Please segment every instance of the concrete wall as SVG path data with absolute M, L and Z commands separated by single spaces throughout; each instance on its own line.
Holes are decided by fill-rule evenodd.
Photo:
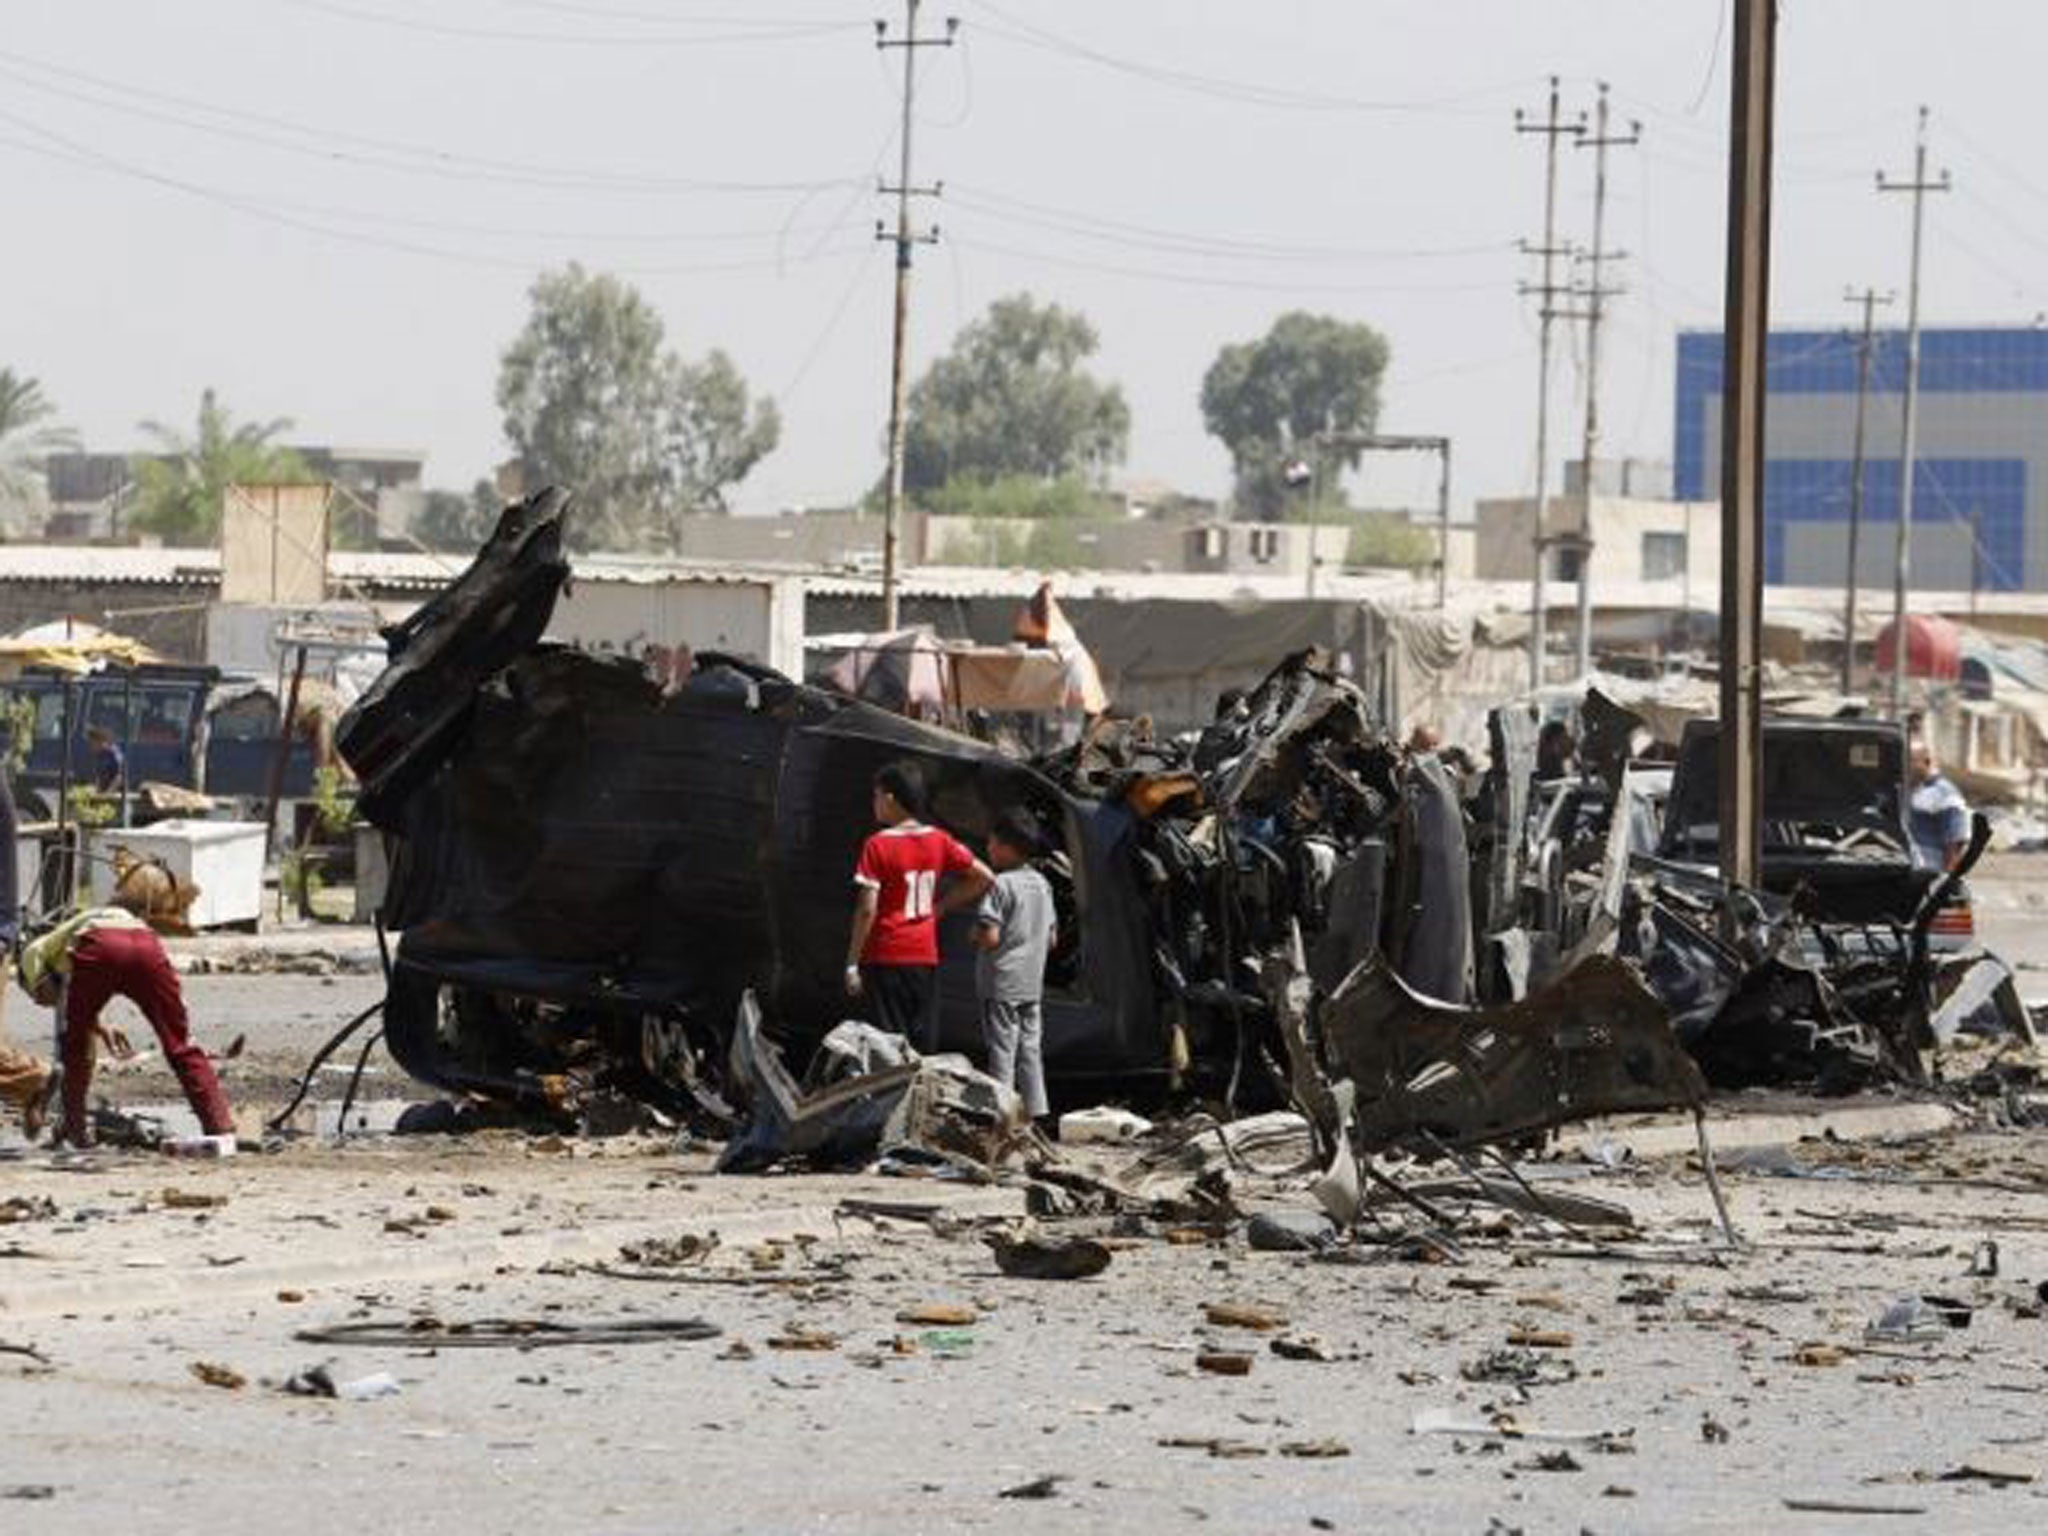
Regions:
M 801 676 L 803 608 L 801 580 L 775 578 L 745 581 L 628 583 L 577 580 L 556 608 L 548 637 L 594 651 L 641 655 L 651 646 L 670 648 L 685 643 L 695 651 L 722 650 L 769 665 L 792 676 Z
M 12 633 L 27 627 L 68 617 L 82 618 L 136 638 L 172 660 L 198 661 L 205 656 L 207 611 L 217 594 L 213 581 L 147 583 L 76 580 L 0 581 L 0 633 Z
M 1710 605 L 1717 599 L 1720 550 L 1719 508 L 1712 504 L 1595 497 L 1592 507 L 1591 531 L 1594 544 L 1591 575 L 1594 586 L 1669 579 L 1675 591 L 1682 591 L 1689 575 L 1695 602 Z M 1487 580 L 1528 581 L 1533 577 L 1533 497 L 1481 500 L 1475 507 L 1474 575 Z M 1648 565 L 1647 536 L 1677 536 L 1685 539 L 1686 567 L 1667 576 Z M 1546 527 L 1553 538 L 1577 533 L 1582 509 L 1577 498 L 1551 497 L 1546 504 Z M 1549 578 L 1560 579 L 1560 550 L 1550 550 Z
M 679 555 L 685 559 L 832 565 L 879 562 L 883 539 L 883 518 L 877 513 L 821 512 L 768 517 L 704 515 L 684 520 Z M 923 563 L 927 557 L 924 513 L 907 509 L 899 531 L 901 557 L 906 564 Z

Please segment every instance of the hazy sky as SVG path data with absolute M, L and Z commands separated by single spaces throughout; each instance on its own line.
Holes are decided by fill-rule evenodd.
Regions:
M 294 417 L 300 439 L 426 448 L 430 482 L 463 487 L 504 453 L 492 393 L 498 352 L 521 324 L 533 274 L 572 258 L 639 283 L 685 352 L 721 346 L 784 408 L 784 443 L 738 494 L 743 509 L 847 500 L 878 474 L 886 409 L 890 259 L 873 238 L 875 171 L 893 168 L 899 54 L 877 58 L 871 22 L 902 7 L 837 0 L 8 0 L 0 43 L 0 363 L 37 376 L 92 447 L 131 447 L 138 418 L 189 419 L 205 384 L 242 415 Z M 1577 109 L 1610 80 L 1618 120 L 1642 119 L 1642 147 L 1614 152 L 1609 230 L 1630 253 L 1604 353 L 1606 453 L 1669 456 L 1673 331 L 1718 322 L 1724 210 L 1727 0 L 958 0 L 960 46 L 922 55 L 918 179 L 944 179 L 943 244 L 918 251 L 912 350 L 923 361 L 993 299 L 1021 289 L 1085 310 L 1101 330 L 1100 372 L 1124 383 L 1135 418 L 1128 473 L 1220 493 L 1228 460 L 1201 428 L 1196 389 L 1215 350 L 1298 306 L 1369 320 L 1392 339 L 1383 429 L 1453 436 L 1457 500 L 1521 490 L 1533 463 L 1534 319 L 1514 285 L 1533 271 L 1514 244 L 1540 227 L 1541 145 L 1512 131 L 1513 108 L 1538 109 L 1552 71 Z M 1785 324 L 1848 324 L 1845 284 L 1904 288 L 1908 200 L 1872 190 L 1874 170 L 1909 171 L 1915 103 L 1932 107 L 1934 159 L 1959 185 L 1931 203 L 1924 311 L 1929 322 L 2029 320 L 2048 305 L 2048 177 L 2036 111 L 2048 12 L 2037 0 L 1784 0 L 1773 312 Z M 1354 493 L 1380 505 L 1428 500 L 1431 473 L 1413 462 L 1370 468 Z M 1563 233 L 1587 235 L 1592 155 L 1565 156 Z M 1577 339 L 1567 340 L 1554 398 L 1576 442 Z

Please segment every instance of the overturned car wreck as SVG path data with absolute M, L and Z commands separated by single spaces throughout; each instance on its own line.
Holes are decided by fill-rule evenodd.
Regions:
M 362 813 L 388 834 L 393 862 L 382 919 L 399 934 L 384 1022 L 391 1053 L 414 1076 L 454 1092 L 562 1112 L 599 1087 L 678 1113 L 727 1115 L 728 1072 L 737 1018 L 793 1060 L 804 1060 L 851 1011 L 840 982 L 853 870 L 876 768 L 909 757 L 925 770 L 934 818 L 973 844 L 1008 807 L 1027 808 L 1051 844 L 1041 861 L 1061 916 L 1045 992 L 1047 1070 L 1060 1097 L 1186 1093 L 1252 1106 L 1297 1100 L 1312 1078 L 1354 1082 L 1366 1149 L 1428 1134 L 1456 1146 L 1607 1110 L 1696 1103 L 1698 1080 L 1632 979 L 1595 968 L 1576 984 L 1588 1005 L 1458 1021 L 1473 995 L 1472 866 L 1456 779 L 1432 754 L 1408 755 L 1371 720 L 1361 693 L 1305 655 L 1290 658 L 1192 741 L 1156 741 L 1143 722 L 1098 719 L 1076 746 L 1030 761 L 727 656 L 702 654 L 682 687 L 666 690 L 630 662 L 593 657 L 541 639 L 569 573 L 561 532 L 569 498 L 552 490 L 509 508 L 472 567 L 388 637 L 391 665 L 342 723 L 339 746 L 362 780 Z M 941 1047 L 972 1051 L 979 1041 L 967 945 L 942 934 Z M 1297 953 L 1307 1006 L 1293 1010 L 1265 984 L 1273 956 Z M 805 1095 L 782 1080 L 778 1114 L 801 1122 Z

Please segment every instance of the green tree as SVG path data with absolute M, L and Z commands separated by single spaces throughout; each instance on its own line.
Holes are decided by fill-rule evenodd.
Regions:
M 1420 568 L 1433 565 L 1437 557 L 1436 540 L 1429 531 L 1402 517 L 1382 512 L 1362 512 L 1349 515 L 1350 532 L 1347 538 L 1346 563 L 1351 566 Z
M 1104 514 L 1100 498 L 1083 482 L 1072 475 L 1049 480 L 1027 475 L 1007 475 L 990 480 L 953 479 L 922 497 L 926 509 L 935 515 L 986 518 L 1043 520 L 1096 520 Z
M 36 495 L 40 482 L 42 458 L 49 453 L 77 446 L 75 434 L 54 424 L 55 405 L 48 400 L 37 380 L 0 368 L 0 503 L 25 503 Z
M 578 548 L 642 549 L 675 545 L 684 514 L 726 510 L 725 493 L 776 445 L 780 423 L 772 400 L 751 401 L 739 370 L 719 351 L 694 364 L 664 349 L 664 327 L 657 313 L 633 287 L 608 274 L 590 274 L 574 263 L 535 280 L 527 325 L 502 355 L 497 392 L 506 434 L 530 487 L 556 483 L 576 494 L 578 506 L 570 537 Z
M 743 480 L 780 440 L 780 415 L 772 398 L 751 401 L 743 376 L 723 350 L 714 349 L 698 364 L 671 356 L 665 361 L 664 430 L 661 446 L 663 485 L 671 514 L 666 524 L 672 547 L 679 547 L 681 530 L 675 515 L 730 512 L 725 491 Z
M 503 502 L 489 481 L 479 480 L 469 495 L 442 489 L 427 490 L 409 523 L 409 530 L 416 542 L 431 550 L 473 554 L 494 528 Z
M 1387 341 L 1369 325 L 1295 310 L 1279 317 L 1263 339 L 1224 346 L 1203 378 L 1200 401 L 1207 430 L 1222 441 L 1232 456 L 1239 515 L 1279 521 L 1301 510 L 1301 496 L 1287 484 L 1290 464 L 1311 465 L 1327 498 L 1343 470 L 1357 466 L 1360 449 L 1322 444 L 1322 434 L 1369 433 L 1375 428 L 1380 404 L 1380 384 L 1390 355 Z
M 1095 380 L 1082 366 L 1098 347 L 1097 333 L 1084 315 L 1019 294 L 996 301 L 984 316 L 963 329 L 948 354 L 933 363 L 909 394 L 905 444 L 905 484 L 922 492 L 959 479 L 991 481 L 1008 475 L 1046 480 L 1083 475 L 1122 461 L 1128 443 L 1131 416 L 1120 387 Z
M 205 545 L 218 540 L 227 489 L 235 485 L 306 483 L 316 479 L 296 453 L 273 441 L 293 424 L 286 418 L 236 423 L 210 387 L 202 392 L 195 430 L 189 437 L 162 422 L 141 422 L 141 430 L 156 441 L 157 452 L 136 457 L 132 467 L 136 489 L 131 521 L 136 528 L 158 535 L 170 544 Z

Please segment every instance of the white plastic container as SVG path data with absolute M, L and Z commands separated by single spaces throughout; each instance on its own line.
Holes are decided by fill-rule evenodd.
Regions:
M 1136 1139 L 1152 1129 L 1152 1123 L 1140 1116 L 1119 1108 L 1099 1106 L 1070 1112 L 1061 1116 L 1058 1123 L 1060 1141 L 1064 1144 L 1125 1143 Z
M 179 878 L 198 886 L 199 894 L 189 914 L 194 929 L 257 924 L 262 904 L 266 829 L 262 823 L 191 820 L 167 820 L 142 828 L 98 830 L 93 839 L 96 856 L 91 863 L 91 890 L 95 902 L 104 902 L 113 894 L 114 874 L 111 861 L 115 850 L 124 848 L 140 859 L 158 859 Z
M 169 1139 L 162 1143 L 161 1150 L 167 1156 L 216 1160 L 235 1156 L 238 1149 L 237 1137 L 232 1134 L 203 1134 L 195 1136 Z

